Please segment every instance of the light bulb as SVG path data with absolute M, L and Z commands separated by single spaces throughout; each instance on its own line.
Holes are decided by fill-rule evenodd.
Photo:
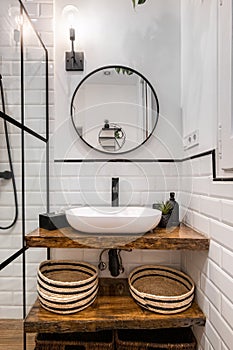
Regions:
M 15 6 L 10 6 L 8 12 L 9 17 L 11 18 L 14 23 L 12 23 L 15 28 L 15 24 L 16 26 L 15 30 L 16 28 L 18 31 L 23 24 L 23 17 L 21 13 L 20 12 L 20 8 Z
M 77 7 L 76 7 L 72 5 L 69 5 L 65 6 L 62 12 L 62 16 L 66 27 L 71 28 L 77 29 L 77 26 L 79 14 Z
M 68 21 L 69 27 L 73 27 L 75 22 L 74 21 L 74 14 L 72 13 L 71 12 L 68 16 Z

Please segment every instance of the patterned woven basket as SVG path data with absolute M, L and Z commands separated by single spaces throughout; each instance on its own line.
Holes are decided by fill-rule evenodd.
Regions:
M 185 328 L 167 329 L 163 329 L 145 330 L 141 329 L 140 331 L 136 330 L 118 330 L 115 336 L 116 350 L 156 350 L 160 350 L 164 349 L 169 350 L 196 350 L 196 340 L 190 328 L 183 327 Z
M 68 260 L 49 260 L 41 263 L 38 270 L 37 281 L 37 287 L 38 295 L 41 306 L 50 311 L 61 314 L 68 314 L 80 311 L 92 304 L 97 296 L 98 288 L 98 272 L 96 267 L 87 263 Z
M 191 306 L 194 296 L 194 284 L 191 278 L 182 272 L 165 266 L 145 265 L 135 268 L 130 274 L 128 279 L 131 295 L 139 305 L 151 311 L 163 314 L 172 314 L 184 311 Z
M 75 333 L 59 334 L 55 333 L 51 334 L 47 334 L 39 333 L 36 338 L 36 346 L 35 350 L 67 350 L 71 349 L 84 350 L 114 350 L 114 337 L 112 331 L 100 331 L 98 332 L 91 332 Z

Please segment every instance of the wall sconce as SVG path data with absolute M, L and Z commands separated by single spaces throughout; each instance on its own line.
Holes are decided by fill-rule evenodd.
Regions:
M 75 36 L 75 30 L 74 26 L 78 21 L 78 11 L 76 7 L 72 5 L 69 5 L 64 8 L 63 13 L 64 19 L 69 25 L 69 35 L 71 43 L 71 51 L 65 53 L 65 65 L 66 71 L 83 71 L 84 69 L 84 53 L 82 52 L 75 52 L 74 48 Z
M 66 52 L 66 58 L 65 56 L 66 62 L 66 71 L 83 71 L 84 69 L 84 53 L 82 52 L 75 52 L 74 49 L 75 34 L 75 30 L 74 28 L 70 28 L 69 32 L 70 34 L 71 46 L 71 50 L 70 52 Z
M 13 37 L 16 47 L 19 45 L 20 41 L 20 32 L 21 28 L 23 25 L 23 16 L 20 12 L 20 7 L 18 6 L 10 6 L 8 10 L 8 14 L 11 19 L 12 23 L 12 25 L 14 28 L 13 33 Z

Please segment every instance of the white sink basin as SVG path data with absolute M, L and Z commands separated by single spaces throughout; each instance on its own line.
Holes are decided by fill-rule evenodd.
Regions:
M 161 217 L 161 211 L 155 209 L 144 207 L 80 207 L 67 210 L 65 214 L 68 222 L 75 229 L 82 232 L 91 233 L 118 234 L 141 234 L 151 230 L 157 226 Z

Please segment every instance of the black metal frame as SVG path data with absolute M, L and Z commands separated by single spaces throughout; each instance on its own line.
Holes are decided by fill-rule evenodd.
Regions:
M 148 79 L 142 74 L 134 69 L 133 68 L 121 65 L 106 65 L 108 66 L 103 66 L 96 69 L 92 71 L 84 77 L 81 81 L 77 86 L 73 94 L 71 101 L 70 112 L 72 124 L 73 124 L 74 128 L 82 141 L 91 148 L 97 151 L 98 152 L 108 154 L 116 154 L 114 155 L 125 154 L 134 151 L 140 147 L 148 141 L 152 135 L 157 125 L 159 117 L 159 102 L 158 97 L 154 88 Z M 150 88 L 152 92 L 156 102 L 156 108 L 157 106 L 156 115 L 156 120 L 154 124 L 153 128 L 150 133 L 142 143 L 141 143 L 137 146 L 129 150 L 121 152 L 113 153 L 115 152 L 107 152 L 103 150 L 96 148 L 87 142 L 80 134 L 75 124 L 73 116 L 73 104 L 75 96 L 78 90 L 85 81 L 92 75 L 104 69 L 125 69 L 126 71 L 130 71 L 136 74 L 146 82 Z
M 48 82 L 48 52 L 38 33 L 35 30 L 28 14 L 21 0 L 18 0 L 21 15 L 25 15 L 32 26 L 34 33 L 37 37 L 45 53 L 45 65 L 46 69 L 45 74 L 45 87 L 46 91 L 45 100 L 46 107 L 45 114 L 46 133 L 45 137 L 42 136 L 35 131 L 25 125 L 24 96 L 24 44 L 22 32 L 22 24 L 20 31 L 20 54 L 21 86 L 21 122 L 18 121 L 6 114 L 0 111 L 0 118 L 15 126 L 21 130 L 21 159 L 22 181 L 22 247 L 9 257 L 0 263 L 0 271 L 10 264 L 17 258 L 22 255 L 22 267 L 23 289 L 23 318 L 27 317 L 26 316 L 26 251 L 29 248 L 26 246 L 25 237 L 26 234 L 25 229 L 26 212 L 25 193 L 25 133 L 30 135 L 45 143 L 46 143 L 46 209 L 48 213 L 50 209 L 49 172 L 49 105 Z M 26 350 L 27 345 L 25 332 L 23 332 L 24 350 Z M 50 259 L 50 250 L 48 247 L 47 252 L 47 258 Z

